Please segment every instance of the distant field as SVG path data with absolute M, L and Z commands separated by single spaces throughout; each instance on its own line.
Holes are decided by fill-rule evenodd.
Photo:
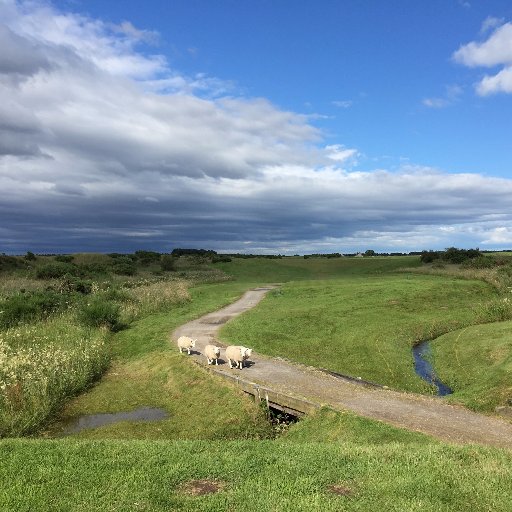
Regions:
M 379 257 L 359 258 L 353 257 L 329 258 L 317 258 L 289 257 L 281 259 L 249 258 L 251 259 L 234 258 L 230 263 L 218 263 L 217 267 L 241 282 L 271 283 L 276 282 L 285 282 L 301 280 L 331 279 L 358 276 L 378 275 L 394 271 L 404 267 L 418 267 L 422 265 L 418 256 L 397 256 L 395 257 Z

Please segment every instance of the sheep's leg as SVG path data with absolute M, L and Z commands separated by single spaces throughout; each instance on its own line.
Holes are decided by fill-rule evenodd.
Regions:
M 215 364 L 218 365 L 218 358 L 215 359 Z
M 182 347 L 179 347 L 180 355 L 182 352 Z
M 230 369 L 232 369 L 232 361 L 229 357 L 228 360 Z
M 190 348 L 187 348 L 188 355 L 192 354 L 191 353 L 191 352 Z

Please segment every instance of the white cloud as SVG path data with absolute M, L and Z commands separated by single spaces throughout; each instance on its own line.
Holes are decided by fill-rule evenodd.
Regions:
M 482 66 L 486 67 L 490 67 L 502 64 L 512 64 L 512 23 L 505 23 L 494 30 L 487 40 L 483 42 L 472 42 L 460 47 L 453 56 L 456 61 L 470 67 Z
M 488 16 L 484 21 L 482 24 L 480 31 L 481 34 L 484 34 L 498 26 L 502 25 L 504 23 L 505 19 L 503 18 L 499 18 L 491 16 Z
M 244 98 L 220 93 L 226 83 L 198 74 L 190 78 L 171 69 L 163 57 L 138 52 L 138 43 L 155 35 L 125 22 L 117 27 L 79 15 L 61 13 L 47 4 L 4 2 L 0 4 L 0 19 L 4 20 L 0 63 L 0 207 L 3 251 L 132 250 L 145 247 L 163 250 L 175 244 L 260 252 L 350 251 L 361 242 L 378 250 L 409 250 L 446 244 L 451 236 L 467 237 L 468 244 L 486 230 L 509 225 L 512 208 L 512 181 L 467 174 L 450 175 L 432 169 L 407 166 L 398 171 L 350 172 L 359 150 L 335 143 L 322 147 L 321 133 L 309 123 L 309 117 L 279 109 L 264 98 Z M 460 229 L 452 233 L 444 228 L 455 225 L 479 227 L 473 231 Z M 456 96 L 457 91 L 448 89 L 445 97 Z
M 497 246 L 501 247 L 504 244 L 512 244 L 512 226 L 511 225 L 507 226 L 503 226 L 497 227 L 493 229 L 486 233 L 487 239 L 482 240 L 482 244 L 486 245 Z
M 358 151 L 355 149 L 346 148 L 342 145 L 337 144 L 335 145 L 329 145 L 325 147 L 327 153 L 327 157 L 332 160 L 336 162 L 340 165 L 343 163 L 348 163 L 354 160 L 358 155 Z
M 331 102 L 334 106 L 341 108 L 350 108 L 353 104 L 354 103 L 350 100 L 336 100 Z
M 476 89 L 478 94 L 483 96 L 500 92 L 512 93 L 512 23 L 508 22 L 497 27 L 490 35 L 488 39 L 482 42 L 471 42 L 462 46 L 453 54 L 453 58 L 458 62 L 469 67 L 489 67 L 502 66 L 501 70 L 495 74 L 491 75 L 487 75 L 477 84 Z M 482 30 L 487 30 L 498 23 L 503 21 L 495 18 L 487 18 L 484 22 Z
M 426 98 L 422 100 L 423 105 L 432 108 L 444 108 L 449 106 L 453 104 L 458 101 L 460 97 L 463 93 L 463 89 L 460 85 L 453 84 L 452 85 L 446 86 L 444 96 L 438 97 Z

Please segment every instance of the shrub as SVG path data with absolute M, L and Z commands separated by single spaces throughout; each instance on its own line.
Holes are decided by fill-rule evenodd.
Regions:
M 108 300 L 102 296 L 94 296 L 80 309 L 79 315 L 79 319 L 84 325 L 92 327 L 107 327 L 109 330 L 114 331 L 119 330 L 121 326 L 120 321 L 120 307 L 116 304 Z
M 20 268 L 26 268 L 26 263 L 22 259 L 12 256 L 8 256 L 4 254 L 0 254 L 0 271 L 5 271 L 14 270 Z
M 58 255 L 54 257 L 54 261 L 65 263 L 70 263 L 73 261 L 74 257 L 73 255 Z
M 226 262 L 224 263 L 230 262 L 232 261 L 231 257 L 230 257 L 226 255 L 217 255 L 212 257 L 212 263 L 217 263 Z
M 37 269 L 36 274 L 37 279 L 52 279 L 61 278 L 68 274 L 71 275 L 77 275 L 78 271 L 77 267 L 72 264 L 68 263 L 60 262 L 52 262 L 44 265 Z
M 161 256 L 160 260 L 161 270 L 164 271 L 175 271 L 176 269 L 176 258 L 171 255 L 165 254 Z
M 434 261 L 439 259 L 441 255 L 438 251 L 434 251 L 430 250 L 431 251 L 423 251 L 421 254 L 420 259 L 422 263 L 431 263 Z
M 461 268 L 466 268 L 483 269 L 492 268 L 498 265 L 494 257 L 481 255 L 475 258 L 466 260 L 462 263 Z
M 62 308 L 65 303 L 64 296 L 53 291 L 36 291 L 36 292 L 21 294 L 9 297 L 0 304 L 0 328 L 8 328 L 40 319 L 48 318 L 52 314 Z
M 151 251 L 139 250 L 135 252 L 135 256 L 139 262 L 143 265 L 147 265 L 154 262 L 158 262 L 160 259 L 160 253 Z
M 136 266 L 132 259 L 126 256 L 125 256 L 114 259 L 113 270 L 114 273 L 120 275 L 125 275 L 130 276 L 135 275 L 136 271 Z
M 34 253 L 28 250 L 24 258 L 28 261 L 35 261 L 37 259 Z

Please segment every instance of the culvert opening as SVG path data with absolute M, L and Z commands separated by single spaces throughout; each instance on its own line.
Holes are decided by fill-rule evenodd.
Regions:
M 300 420 L 300 416 L 291 413 L 269 405 L 268 408 L 265 403 L 265 408 L 268 421 L 271 425 L 274 437 L 278 437 L 286 432 L 292 425 L 296 423 Z

